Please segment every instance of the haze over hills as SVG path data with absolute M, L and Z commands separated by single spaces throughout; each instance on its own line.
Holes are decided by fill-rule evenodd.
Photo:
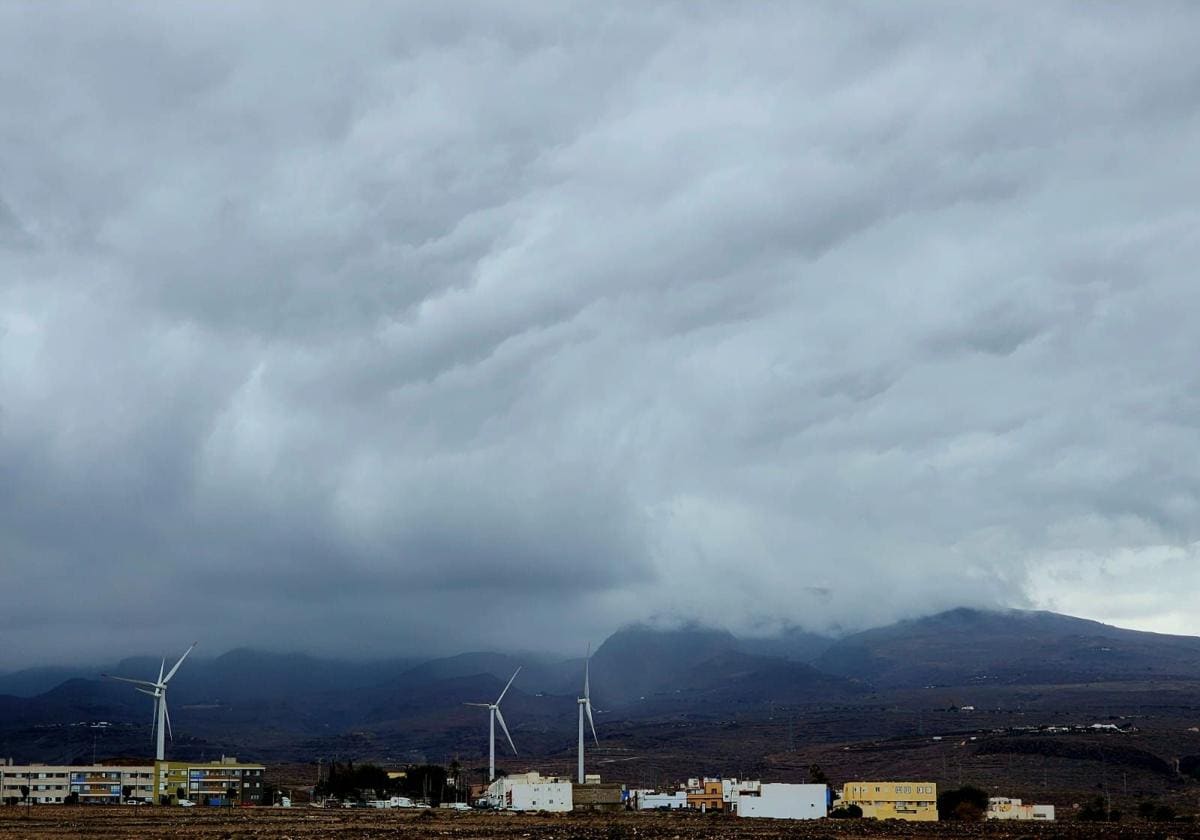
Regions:
M 692 626 L 671 630 L 657 630 L 644 625 L 634 625 L 620 630 L 609 637 L 595 652 L 592 663 L 593 679 L 597 701 L 602 704 L 620 704 L 639 700 L 658 691 L 675 691 L 684 676 L 698 666 L 728 652 L 741 649 L 738 640 L 728 631 Z
M 871 693 L 928 686 L 1037 685 L 1161 679 L 1200 680 L 1200 639 L 1131 631 L 1051 613 L 960 609 L 816 643 L 815 637 L 747 641 L 722 630 L 692 626 L 666 630 L 638 624 L 618 630 L 596 649 L 591 663 L 594 696 L 607 721 L 648 721 L 684 715 L 700 720 L 719 720 L 781 704 L 816 707 L 854 703 Z M 479 737 L 478 721 L 461 704 L 489 700 L 520 664 L 523 669 L 506 702 L 515 731 L 533 738 L 571 730 L 583 659 L 527 662 L 504 653 L 479 652 L 418 662 L 404 659 L 365 663 L 238 649 L 210 659 L 198 655 L 184 664 L 171 688 L 173 719 L 181 737 L 243 749 L 266 749 L 299 758 L 344 731 L 372 732 L 403 749 L 453 750 Z M 144 728 L 149 722 L 148 704 L 136 692 L 83 671 L 46 690 L 21 696 L 14 690 L 38 688 L 40 680 L 70 672 L 46 668 L 0 676 L 0 730 L 10 751 L 23 742 L 19 731 L 36 727 L 44 744 L 47 729 L 100 719 Z M 159 661 L 137 656 L 104 669 L 123 675 L 153 674 Z M 763 651 L 792 652 L 792 656 L 764 655 Z
M 722 679 L 722 675 L 753 663 L 759 670 L 797 662 L 813 666 L 812 672 L 882 687 L 972 683 L 984 679 L 1015 683 L 1061 682 L 1152 677 L 1200 678 L 1200 638 L 1135 631 L 1053 613 L 1015 610 L 995 611 L 961 608 L 832 639 L 796 631 L 778 637 L 742 639 L 724 630 L 692 625 L 667 630 L 637 623 L 616 631 L 593 651 L 591 666 L 597 694 L 607 705 L 625 705 L 659 692 Z M 519 665 L 522 669 L 519 685 L 531 693 L 570 693 L 576 690 L 584 657 L 560 659 L 484 651 L 426 660 L 407 658 L 366 662 L 237 648 L 210 659 L 194 653 L 171 685 L 176 702 L 231 702 L 304 696 L 387 686 L 403 689 L 484 675 L 505 681 Z M 97 667 L 47 666 L 0 674 L 0 694 L 24 699 L 52 696 L 66 682 L 100 683 L 100 673 L 134 676 L 151 674 L 160 666 L 157 659 L 140 655 Z

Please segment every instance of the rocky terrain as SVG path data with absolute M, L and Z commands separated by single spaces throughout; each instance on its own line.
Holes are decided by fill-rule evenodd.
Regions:
M 770 840 L 788 837 L 828 840 L 835 838 L 1014 838 L 1109 838 L 1113 839 L 1200 838 L 1200 826 L 1133 823 L 1106 825 L 1071 822 L 1049 824 L 961 823 L 912 824 L 855 820 L 802 822 L 740 819 L 726 816 L 690 814 L 539 815 L 315 809 L 179 809 L 112 807 L 34 808 L 27 814 L 21 807 L 0 808 L 0 836 L 47 840 L 54 838 L 110 838 L 184 840 L 373 840 L 408 838 L 415 840 L 471 840 L 487 838 L 522 840 L 721 840 L 733 837 Z

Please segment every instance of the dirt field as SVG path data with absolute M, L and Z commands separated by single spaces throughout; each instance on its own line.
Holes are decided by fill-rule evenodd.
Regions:
M 27 816 L 23 807 L 0 808 L 0 836 L 38 840 L 53 838 L 87 838 L 189 840 L 196 838 L 223 840 L 340 840 L 378 838 L 406 838 L 462 840 L 477 838 L 510 838 L 514 840 L 693 840 L 719 840 L 732 837 L 771 840 L 788 837 L 828 840 L 835 838 L 911 838 L 915 837 L 1039 839 L 1057 837 L 1080 838 L 1200 838 L 1200 827 L 1133 823 L 1110 826 L 1065 822 L 1053 824 L 935 824 L 917 825 L 855 821 L 786 822 L 699 815 L 642 814 L 592 815 L 533 815 L 435 812 L 398 812 L 307 809 L 247 809 L 72 808 L 34 807 Z

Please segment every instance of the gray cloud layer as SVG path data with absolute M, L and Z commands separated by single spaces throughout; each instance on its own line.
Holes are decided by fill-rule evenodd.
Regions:
M 211 650 L 239 643 L 372 654 L 501 644 L 561 649 L 648 615 L 706 620 L 757 633 L 782 624 L 854 627 L 963 603 L 1047 606 L 1142 627 L 1200 632 L 1185 605 L 1200 593 L 1200 283 L 1200 172 L 1194 164 L 1200 141 L 1200 11 L 1188 3 L 1090 7 L 977 5 L 713 4 L 182 4 L 63 6 L 13 3 L 0 7 L 0 664 L 177 646 L 199 636 Z

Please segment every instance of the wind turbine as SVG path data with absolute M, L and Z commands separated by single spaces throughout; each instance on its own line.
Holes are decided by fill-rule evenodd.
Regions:
M 585 660 L 585 675 L 583 697 L 577 699 L 579 709 L 578 730 L 578 784 L 585 784 L 584 757 L 584 747 L 585 743 L 584 720 L 585 712 L 592 731 L 594 742 L 598 747 L 598 739 L 594 725 L 590 695 L 590 643 Z
M 156 735 L 156 760 L 160 761 L 164 760 L 165 744 L 165 734 L 170 731 L 170 721 L 166 698 L 168 684 L 197 643 L 194 642 L 164 677 L 165 658 L 161 661 L 158 679 L 153 682 L 103 674 L 101 676 L 114 680 L 133 684 L 138 691 L 154 698 L 155 704 L 154 715 L 152 719 L 152 735 Z
M 465 703 L 465 705 L 490 709 L 489 720 L 489 783 L 495 779 L 495 725 L 498 720 L 501 727 L 515 756 L 517 753 L 500 709 L 500 704 L 522 667 L 518 667 L 494 703 Z

